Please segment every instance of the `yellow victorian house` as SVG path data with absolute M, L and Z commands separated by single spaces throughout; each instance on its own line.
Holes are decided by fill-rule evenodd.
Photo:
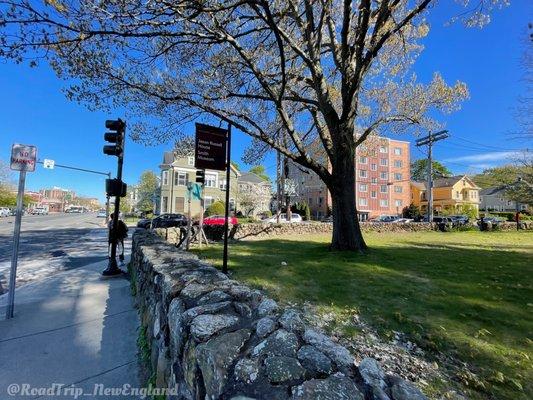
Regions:
M 478 213 L 480 200 L 479 194 L 480 188 L 469 178 L 466 175 L 458 176 L 438 178 L 433 181 L 433 202 L 434 212 L 438 214 L 443 212 L 448 213 L 461 213 L 468 209 L 475 210 L 476 214 Z M 428 196 L 427 195 L 427 182 L 411 181 L 411 189 L 412 203 L 420 208 L 422 212 L 427 211 Z

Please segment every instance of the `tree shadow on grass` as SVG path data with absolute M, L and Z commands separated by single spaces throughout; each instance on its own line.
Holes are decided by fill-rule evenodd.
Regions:
M 381 330 L 397 330 L 405 332 L 426 348 L 453 353 L 476 368 L 483 375 L 491 375 L 498 371 L 521 382 L 524 391 L 517 391 L 514 398 L 519 399 L 532 393 L 533 376 L 527 356 L 533 357 L 532 349 L 529 340 L 533 339 L 533 320 L 531 314 L 531 304 L 533 297 L 533 256 L 510 246 L 505 250 L 460 243 L 431 244 L 402 242 L 393 246 L 375 246 L 366 255 L 329 251 L 326 244 L 314 241 L 296 241 L 281 239 L 270 239 L 236 243 L 230 247 L 230 267 L 236 278 L 266 290 L 281 301 L 299 302 L 308 301 L 316 305 L 336 310 L 357 307 L 365 319 Z M 198 252 L 218 264 L 220 248 L 214 247 Z M 498 398 L 506 398 L 505 392 L 500 392 Z

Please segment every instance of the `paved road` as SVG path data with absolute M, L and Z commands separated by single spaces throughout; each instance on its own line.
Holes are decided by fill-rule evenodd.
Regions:
M 75 268 L 92 263 L 103 260 L 107 257 L 106 230 L 103 226 L 103 219 L 98 219 L 94 213 L 88 214 L 53 214 L 45 216 L 23 216 L 19 258 L 19 264 L 17 272 L 17 287 L 61 271 Z M 12 237 L 14 226 L 14 217 L 0 218 L 0 288 L 7 289 L 12 251 Z

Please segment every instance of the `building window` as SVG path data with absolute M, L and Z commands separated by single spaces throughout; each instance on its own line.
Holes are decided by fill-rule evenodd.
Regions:
M 222 190 L 226 190 L 226 180 L 224 179 L 222 180 L 221 180 L 219 184 L 219 188 Z
M 209 196 L 205 196 L 204 199 L 204 208 L 206 208 L 206 209 L 211 205 L 213 204 L 213 198 Z
M 368 157 L 362 156 L 361 156 L 359 160 L 361 164 L 367 164 L 368 159 L 366 158 Z
M 376 184 L 377 182 L 377 177 L 372 177 L 371 179 L 371 183 Z
M 178 212 L 183 213 L 185 210 L 185 198 L 183 197 L 176 197 L 175 200 L 175 204 L 174 209 L 175 207 L 175 212 Z
M 194 156 L 188 156 L 188 165 L 193 166 L 194 164 Z
M 175 180 L 174 184 L 177 186 L 187 186 L 188 180 L 188 175 L 186 172 L 182 172 L 178 171 L 175 175 Z
M 394 177 L 396 181 L 401 181 L 402 179 L 402 174 L 400 173 L 396 173 L 395 172 Z
M 359 205 L 362 206 L 367 206 L 368 204 L 368 202 L 366 198 L 359 198 Z
M 205 187 L 216 188 L 217 186 L 217 175 L 213 174 L 207 174 L 206 172 L 205 177 Z
M 359 170 L 359 176 L 363 178 L 366 178 L 367 176 L 367 171 L 365 170 Z
M 377 164 L 373 163 L 371 165 L 371 170 L 373 171 L 377 171 Z
M 456 198 L 459 199 L 460 199 L 460 192 L 458 191 L 456 191 Z
M 383 193 L 387 193 L 388 191 L 388 186 L 386 185 L 380 185 L 380 192 Z
M 403 191 L 403 190 L 402 186 L 394 186 L 394 192 L 397 193 L 402 193 Z
M 308 204 L 311 206 L 313 203 L 313 198 L 309 197 L 308 200 Z
M 398 147 L 394 148 L 394 154 L 397 155 L 401 155 L 402 153 L 402 149 Z
M 360 184 L 359 186 L 359 190 L 362 192 L 367 192 L 368 188 L 368 185 L 366 184 Z
M 371 198 L 377 198 L 377 192 L 375 191 L 371 191 Z
M 323 197 L 319 197 L 318 199 L 319 203 L 319 205 L 322 205 L 323 201 Z
M 230 197 L 229 204 L 229 210 L 231 211 L 235 211 L 235 199 L 231 198 Z
M 403 166 L 403 162 L 400 160 L 395 160 L 394 162 L 394 166 L 398 168 L 401 168 Z
M 162 172 L 162 185 L 166 186 L 167 184 L 168 186 L 168 170 L 166 170 Z
M 384 146 L 380 146 L 379 148 L 379 152 L 382 153 L 388 153 L 388 148 Z
M 395 206 L 397 207 L 401 207 L 403 204 L 402 200 L 395 200 Z
M 388 164 L 388 159 L 383 158 L 381 159 L 380 160 L 380 165 L 383 166 L 387 166 Z
M 388 200 L 384 199 L 381 199 L 380 202 L 380 206 L 383 207 L 388 207 Z
M 168 212 L 168 208 L 167 210 L 168 204 L 168 197 L 166 196 L 165 195 L 162 199 L 162 206 L 161 204 L 162 213 L 164 213 Z
M 386 172 L 381 172 L 380 175 L 380 179 L 383 180 L 387 180 L 388 178 L 388 173 Z

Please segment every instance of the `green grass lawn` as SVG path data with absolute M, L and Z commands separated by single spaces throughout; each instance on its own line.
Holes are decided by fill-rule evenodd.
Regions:
M 385 337 L 393 330 L 402 331 L 426 350 L 446 353 L 467 364 L 473 375 L 453 368 L 454 377 L 473 399 L 532 399 L 533 393 L 533 232 L 457 232 L 449 233 L 431 232 L 407 233 L 367 233 L 365 237 L 371 249 L 367 255 L 328 251 L 329 236 L 303 236 L 231 243 L 229 266 L 235 278 L 267 291 L 273 297 L 282 302 L 311 302 L 327 312 L 341 313 L 347 308 L 357 308 L 362 317 Z M 221 255 L 221 244 L 195 250 L 219 267 Z M 280 266 L 284 260 L 288 266 Z

